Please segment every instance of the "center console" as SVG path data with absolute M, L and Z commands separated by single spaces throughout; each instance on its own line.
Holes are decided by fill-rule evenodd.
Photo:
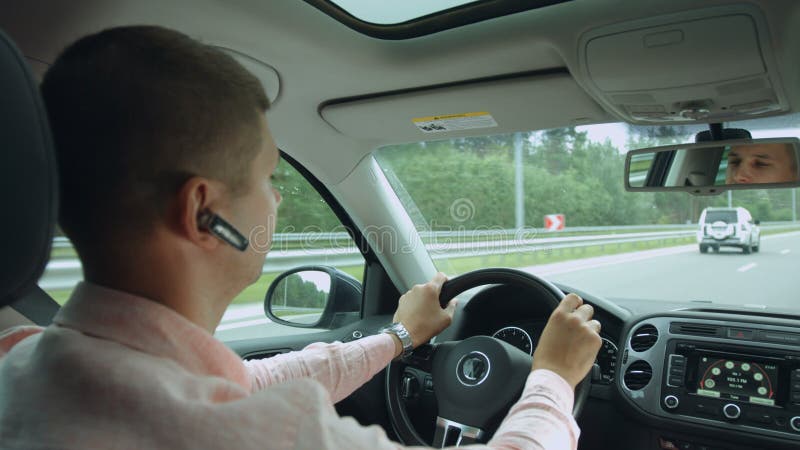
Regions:
M 618 380 L 621 392 L 632 403 L 646 412 L 663 418 L 743 432 L 800 441 L 800 329 L 763 324 L 726 321 L 698 320 L 685 317 L 652 317 L 632 326 L 626 338 Z
M 800 432 L 800 356 L 789 352 L 772 351 L 742 346 L 717 345 L 700 341 L 676 339 L 668 343 L 661 384 L 661 407 L 672 414 L 698 418 L 706 418 L 778 432 L 787 431 Z

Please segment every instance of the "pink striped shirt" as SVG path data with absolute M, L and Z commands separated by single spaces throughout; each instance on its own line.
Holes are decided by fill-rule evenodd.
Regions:
M 351 418 L 339 417 L 333 406 L 384 368 L 394 356 L 395 344 L 389 335 L 372 336 L 351 343 L 313 344 L 302 350 L 259 361 L 244 361 L 212 335 L 169 308 L 141 297 L 83 282 L 47 328 L 19 327 L 0 334 L 0 449 L 374 449 L 401 449 L 377 426 L 363 427 Z M 569 385 L 552 371 L 536 370 L 529 377 L 522 395 L 486 448 L 576 449 L 579 430 L 571 415 L 573 396 Z

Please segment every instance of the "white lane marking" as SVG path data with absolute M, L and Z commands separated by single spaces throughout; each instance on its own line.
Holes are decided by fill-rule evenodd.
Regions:
M 697 245 L 693 244 L 691 245 L 679 246 L 610 255 L 553 263 L 524 267 L 519 269 L 540 276 L 550 276 L 563 274 L 577 271 L 633 262 L 645 260 L 657 257 L 689 252 L 696 251 Z
M 746 308 L 756 309 L 760 309 L 763 310 L 767 309 L 767 306 L 762 304 L 743 304 L 742 306 Z
M 540 276 L 555 276 L 590 269 L 634 262 L 665 256 L 683 253 L 697 252 L 697 244 L 691 244 L 689 245 L 677 246 L 651 250 L 644 250 L 636 252 L 623 253 L 614 255 L 601 256 L 568 261 L 556 263 L 548 263 L 537 265 L 523 267 L 518 269 Z M 781 233 L 762 237 L 761 240 L 769 240 L 800 236 L 800 231 L 794 232 Z
M 790 253 L 790 249 L 785 249 L 780 252 L 783 255 Z
M 755 263 L 749 263 L 737 269 L 738 272 L 745 272 L 757 266 L 757 264 Z

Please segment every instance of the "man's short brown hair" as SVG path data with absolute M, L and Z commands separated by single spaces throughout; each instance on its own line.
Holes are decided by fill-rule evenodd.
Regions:
M 54 137 L 59 167 L 61 190 L 59 224 L 79 249 L 95 240 L 107 243 L 121 228 L 146 231 L 161 214 L 170 198 L 190 176 L 198 175 L 221 180 L 235 196 L 244 191 L 250 174 L 249 165 L 261 147 L 261 129 L 258 122 L 270 104 L 260 82 L 229 55 L 178 32 L 154 26 L 130 26 L 109 29 L 80 39 L 65 50 L 44 77 L 42 91 Z

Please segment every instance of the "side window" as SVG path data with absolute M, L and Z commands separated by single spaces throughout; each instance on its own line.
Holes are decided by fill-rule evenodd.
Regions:
M 42 276 L 39 281 L 39 286 L 51 296 L 59 305 L 63 305 L 69 298 L 78 281 L 83 280 L 82 267 L 75 251 L 69 239 L 64 236 L 59 227 L 56 227 L 55 234 L 51 250 L 50 259 Z
M 309 182 L 290 164 L 282 159 L 275 171 L 273 184 L 281 194 L 282 198 L 271 249 L 267 255 L 262 275 L 258 281 L 245 289 L 236 297 L 226 311 L 215 334 L 220 340 L 229 341 L 241 339 L 318 332 L 320 328 L 308 328 L 294 327 L 273 322 L 266 317 L 264 309 L 265 296 L 272 282 L 282 274 L 300 266 L 317 265 L 331 266 L 362 282 L 364 267 L 364 258 L 329 205 Z M 301 324 L 306 320 L 318 319 L 322 294 L 329 286 L 326 280 L 306 271 L 286 278 L 278 287 L 282 297 L 282 308 L 274 313 L 283 319 Z
M 261 277 L 235 297 L 223 316 L 215 336 L 222 340 L 233 340 L 314 332 L 320 329 L 293 327 L 272 322 L 266 317 L 264 309 L 265 296 L 271 283 L 283 273 L 300 266 L 313 265 L 332 266 L 359 281 L 363 281 L 364 258 L 328 204 L 307 180 L 286 161 L 281 160 L 275 172 L 273 184 L 280 192 L 283 199 L 278 211 L 278 218 L 271 248 L 267 255 Z M 78 281 L 82 279 L 81 264 L 68 239 L 57 230 L 50 261 L 39 285 L 60 304 L 66 302 Z M 285 314 L 302 311 L 306 319 L 314 318 L 314 311 L 325 302 L 316 297 L 325 289 L 324 283 L 302 273 L 303 279 L 289 278 L 287 305 L 299 305 L 298 309 L 286 308 Z M 360 311 L 360 304 L 349 309 Z M 305 318 L 301 317 L 297 321 L 301 323 Z

